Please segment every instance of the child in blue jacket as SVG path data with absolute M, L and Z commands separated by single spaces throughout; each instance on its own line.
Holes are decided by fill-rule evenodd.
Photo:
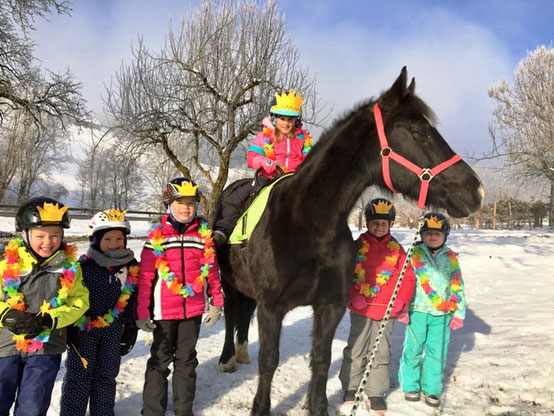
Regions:
M 407 311 L 399 316 L 399 320 L 407 324 L 399 370 L 399 381 L 407 401 L 418 401 L 422 390 L 427 405 L 434 407 L 440 406 L 440 396 L 442 389 L 442 375 L 446 364 L 447 350 L 450 338 L 450 331 L 462 328 L 466 310 L 466 302 L 463 282 L 457 256 L 445 243 L 450 230 L 448 219 L 440 213 L 429 213 L 424 216 L 424 224 L 421 229 L 422 242 L 414 248 L 412 258 L 412 267 L 416 277 L 416 289 Z

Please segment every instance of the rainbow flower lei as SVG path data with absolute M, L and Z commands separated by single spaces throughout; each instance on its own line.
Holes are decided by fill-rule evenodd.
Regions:
M 274 135 L 274 130 L 267 127 L 263 128 L 264 141 L 265 143 L 262 147 L 265 153 L 266 157 L 273 159 L 275 158 L 274 149 L 275 142 Z M 307 132 L 301 129 L 301 133 L 295 136 L 300 138 L 303 140 L 303 144 L 302 153 L 306 155 L 311 150 L 313 142 L 313 137 Z
M 78 327 L 82 330 L 90 331 L 94 328 L 101 328 L 108 327 L 124 310 L 127 305 L 130 298 L 135 289 L 138 280 L 139 268 L 138 264 L 128 267 L 129 272 L 125 282 L 121 290 L 121 294 L 117 301 L 115 306 L 102 316 L 98 316 L 94 319 L 84 315 L 75 322 L 74 326 Z
M 161 223 L 156 223 L 151 226 L 148 238 L 151 242 L 156 258 L 155 266 L 158 271 L 160 278 L 165 281 L 166 285 L 174 295 L 181 295 L 185 298 L 189 296 L 193 296 L 197 293 L 203 292 L 205 279 L 208 275 L 210 267 L 212 269 L 215 259 L 215 250 L 211 232 L 206 222 L 202 221 L 199 228 L 199 233 L 204 240 L 203 256 L 201 262 L 201 272 L 192 283 L 183 284 L 178 282 L 174 272 L 170 271 L 168 263 L 166 259 L 163 246 L 164 239 L 161 231 L 162 227 Z
M 458 260 L 454 252 L 450 250 L 446 253 L 450 261 L 451 288 L 450 289 L 451 294 L 448 300 L 443 300 L 431 286 L 429 282 L 430 280 L 427 268 L 422 260 L 424 253 L 422 249 L 416 246 L 413 251 L 412 260 L 412 264 L 414 268 L 414 272 L 420 277 L 419 281 L 424 291 L 430 300 L 432 305 L 436 310 L 446 312 L 452 312 L 459 308 L 459 303 L 461 299 L 459 293 L 461 290 L 461 272 Z
M 400 254 L 400 246 L 398 242 L 391 240 L 387 243 L 387 247 L 389 250 L 389 255 L 385 256 L 385 268 L 376 274 L 376 282 L 373 286 L 366 282 L 365 277 L 365 271 L 362 266 L 362 262 L 367 259 L 365 255 L 369 250 L 370 246 L 368 241 L 364 238 L 362 238 L 362 246 L 357 253 L 355 271 L 354 270 L 355 276 L 353 282 L 359 293 L 367 297 L 375 297 L 387 283 L 390 279 L 395 270 Z
M 6 267 L 2 276 L 3 282 L 2 289 L 8 296 L 6 303 L 12 308 L 22 311 L 26 310 L 23 294 L 18 291 L 21 284 L 20 276 L 19 255 L 19 249 L 23 241 L 20 239 L 12 239 L 8 244 L 4 253 L 7 263 Z M 62 249 L 67 258 L 62 263 L 62 275 L 59 280 L 60 286 L 56 297 L 53 297 L 48 303 L 44 299 L 40 309 L 41 317 L 50 310 L 58 307 L 64 304 L 74 283 L 74 277 L 77 271 L 76 264 L 76 255 L 77 247 L 63 242 Z M 46 329 L 33 339 L 25 339 L 26 334 L 14 335 L 12 339 L 16 341 L 16 350 L 26 352 L 35 352 L 41 350 L 45 344 L 49 341 L 51 330 Z

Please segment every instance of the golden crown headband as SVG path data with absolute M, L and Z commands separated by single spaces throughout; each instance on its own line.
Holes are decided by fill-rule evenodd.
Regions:
M 275 93 L 276 104 L 271 107 L 270 111 L 286 110 L 300 113 L 302 112 L 301 107 L 306 98 L 300 98 L 300 91 L 295 95 L 294 91 L 295 90 L 291 89 L 288 94 L 283 90 L 280 95 L 277 93 Z
M 432 217 L 428 218 L 425 219 L 428 227 L 429 228 L 441 229 L 444 222 L 444 220 L 439 220 L 438 221 L 437 216 L 430 216 Z
M 372 204 L 374 208 L 376 214 L 389 214 L 394 204 L 381 200 L 376 204 Z
M 174 188 L 178 191 L 180 196 L 182 197 L 186 196 L 190 196 L 192 197 L 196 196 L 196 192 L 198 187 L 198 185 L 193 186 L 191 182 L 186 181 L 182 181 L 181 185 L 175 184 L 173 184 Z
M 58 203 L 54 204 L 45 201 L 43 207 L 37 206 L 41 220 L 43 221 L 58 222 L 62 220 L 64 214 L 69 208 L 68 206 L 64 206 L 60 208 Z
M 103 211 L 106 216 L 107 216 L 108 220 L 108 221 L 121 222 L 125 221 L 125 215 L 127 211 L 128 210 L 125 210 L 121 212 L 119 208 L 115 209 L 112 209 L 104 211 Z

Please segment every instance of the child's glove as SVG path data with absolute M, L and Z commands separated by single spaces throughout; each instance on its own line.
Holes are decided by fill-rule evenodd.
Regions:
M 407 310 L 402 310 L 399 314 L 397 320 L 407 325 L 410 323 L 410 318 Z
M 215 323 L 219 320 L 221 316 L 223 311 L 223 307 L 217 307 L 213 305 L 210 303 L 208 308 L 208 312 L 204 320 L 206 328 L 210 328 L 215 325 Z
M 352 297 L 351 302 L 352 307 L 358 310 L 362 310 L 363 309 L 367 306 L 367 302 L 365 297 L 363 295 L 357 294 L 356 295 Z
M 457 317 L 453 317 L 450 323 L 450 327 L 452 330 L 456 330 L 462 328 L 463 326 L 463 319 Z
M 138 328 L 135 322 L 124 325 L 123 331 L 120 338 L 120 350 L 121 356 L 125 356 L 130 352 L 134 345 L 136 341 L 138 332 Z
M 262 166 L 265 172 L 269 174 L 273 173 L 275 171 L 276 167 L 276 165 L 272 159 L 268 158 L 266 158 Z
M 156 325 L 150 318 L 146 318 L 144 319 L 136 320 L 136 324 L 138 328 L 146 332 L 153 332 L 156 327 Z
M 20 328 L 22 323 L 29 319 L 29 315 L 23 311 L 18 310 L 12 308 L 7 311 L 2 320 L 2 325 L 13 333 L 20 336 L 23 332 Z
M 27 321 L 23 325 L 22 332 L 26 334 L 25 338 L 30 339 L 34 338 L 45 330 L 51 330 L 53 326 L 53 321 L 51 317 L 48 313 L 45 313 L 44 316 L 36 315 L 31 315 Z
M 405 305 L 405 303 L 403 300 L 399 299 L 395 299 L 391 312 L 391 314 L 393 317 L 398 315 L 403 309 Z
M 79 327 L 72 325 L 67 328 L 67 337 L 66 344 L 70 349 L 77 346 L 81 330 Z

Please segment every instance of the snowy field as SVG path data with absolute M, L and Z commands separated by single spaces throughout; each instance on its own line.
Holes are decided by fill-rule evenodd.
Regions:
M 554 235 L 544 232 L 514 231 L 466 231 L 453 231 L 448 241 L 451 248 L 458 252 L 468 298 L 468 311 L 464 327 L 452 334 L 445 377 L 441 409 L 435 410 L 421 402 L 413 403 L 404 401 L 396 376 L 405 326 L 397 322 L 393 335 L 392 358 L 390 368 L 392 386 L 386 399 L 389 407 L 388 415 L 504 415 L 554 415 L 554 306 Z M 257 385 L 257 359 L 258 349 L 257 322 L 254 318 L 250 333 L 250 353 L 253 363 L 240 366 L 235 374 L 222 374 L 216 369 L 224 338 L 224 325 L 221 321 L 210 329 L 202 328 L 197 348 L 199 361 L 195 415 L 202 416 L 248 415 Z M 311 341 L 312 312 L 309 306 L 293 310 L 285 318 L 281 342 L 280 366 L 275 374 L 272 391 L 272 415 L 307 415 L 305 404 L 310 375 L 309 360 Z M 140 415 L 143 375 L 149 352 L 145 333 L 140 333 L 135 348 L 123 360 L 119 377 L 115 413 L 122 416 Z M 336 332 L 327 390 L 330 415 L 336 415 L 342 396 L 338 373 L 349 330 L 349 317 L 346 313 Z M 49 416 L 58 414 L 62 378 L 65 371 L 63 363 L 54 390 Z M 396 230 L 392 233 L 406 246 L 411 242 L 413 230 Z M 86 234 L 86 221 L 76 220 L 68 234 Z M 145 223 L 132 223 L 135 236 L 144 236 L 149 226 Z M 13 231 L 13 220 L 0 217 L 0 231 Z M 130 240 L 130 246 L 139 257 L 142 240 Z M 79 243 L 79 251 L 83 252 L 87 244 Z M 364 408 L 357 415 L 369 415 Z M 168 415 L 175 415 L 170 404 Z

